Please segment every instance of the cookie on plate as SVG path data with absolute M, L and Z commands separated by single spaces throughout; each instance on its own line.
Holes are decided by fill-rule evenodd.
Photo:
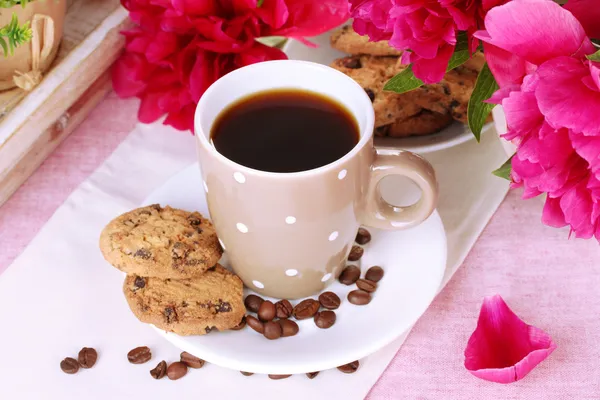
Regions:
M 362 36 L 355 32 L 351 26 L 347 25 L 333 32 L 330 38 L 330 43 L 333 48 L 345 53 L 357 55 L 358 54 L 363 54 L 379 56 L 399 56 L 402 52 L 390 46 L 387 41 L 370 42 L 368 36 Z
M 376 135 L 381 136 L 397 137 L 419 136 L 428 135 L 439 132 L 441 130 L 449 126 L 453 121 L 453 120 L 450 114 L 441 114 L 427 110 L 423 110 L 415 115 L 405 119 L 396 121 L 392 124 L 382 127 L 376 130 Z
M 201 275 L 216 264 L 221 257 L 223 251 L 220 245 L 213 225 L 198 212 L 191 212 L 158 205 L 151 205 L 130 211 L 112 220 L 103 230 L 100 237 L 100 248 L 106 260 L 121 271 L 131 274 L 150 277 L 180 279 L 192 278 Z
M 244 316 L 246 311 L 243 300 L 243 283 L 238 277 L 218 264 L 197 278 L 177 280 L 131 275 L 126 276 L 123 290 L 129 306 L 136 317 L 142 322 L 152 324 L 161 329 L 181 335 L 204 335 L 214 329 L 221 331 L 230 329 L 238 325 Z

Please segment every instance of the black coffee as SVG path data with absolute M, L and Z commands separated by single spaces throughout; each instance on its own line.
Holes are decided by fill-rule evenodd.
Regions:
M 214 123 L 211 134 L 212 141 L 217 151 L 232 161 L 254 169 L 271 172 L 295 172 L 309 170 L 326 165 L 339 159 L 349 152 L 359 141 L 359 131 L 355 119 L 345 107 L 332 99 L 312 92 L 293 89 L 280 89 L 257 93 L 239 100 L 221 112 Z

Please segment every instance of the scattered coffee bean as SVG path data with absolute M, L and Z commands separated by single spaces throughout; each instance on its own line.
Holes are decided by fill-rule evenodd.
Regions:
M 356 371 L 359 367 L 359 361 L 353 361 L 353 362 L 337 367 L 338 370 L 344 373 L 348 373 L 347 374 L 356 372 Z
M 276 312 L 276 316 L 281 319 L 288 318 L 290 317 L 293 311 L 293 307 L 291 303 L 287 300 L 279 300 L 276 304 L 275 302 Z
M 357 287 L 360 289 L 370 293 L 375 291 L 377 288 L 377 283 L 371 281 L 366 279 L 359 279 L 356 283 Z
M 162 360 L 164 361 L 159 362 L 159 363 L 154 369 L 150 370 L 150 375 L 155 379 L 162 379 L 167 373 L 167 366 L 166 361 Z
M 373 266 L 367 270 L 365 277 L 366 279 L 376 283 L 380 281 L 384 275 L 384 271 L 381 267 L 377 266 Z
M 321 306 L 327 309 L 333 310 L 337 309 L 340 305 L 341 301 L 339 297 L 334 293 L 329 291 L 321 294 L 318 298 L 319 302 L 320 302 Z
M 355 242 L 361 245 L 365 245 L 371 241 L 371 235 L 369 231 L 363 228 L 359 228 L 358 232 L 355 239 Z
M 149 348 L 145 346 L 141 346 L 133 349 L 127 355 L 129 362 L 133 364 L 143 364 L 151 359 L 151 352 Z
M 310 318 L 314 316 L 320 307 L 320 303 L 313 299 L 305 299 L 296 305 L 293 310 L 293 314 L 296 319 L 301 320 Z
M 60 364 L 60 369 L 61 367 L 62 371 L 68 374 L 73 374 L 77 373 L 79 369 L 79 365 L 78 361 L 73 358 L 69 357 L 68 357 L 63 360 L 62 360 Z
M 97 360 L 97 351 L 93 348 L 89 348 L 85 347 L 80 350 L 78 357 L 78 361 L 81 367 L 86 369 L 94 366 Z
M 205 361 L 187 352 L 182 352 L 180 356 L 180 361 L 184 363 L 187 367 L 195 369 L 198 369 L 203 367 L 205 363 Z
M 281 325 L 277 322 L 273 321 L 269 321 L 264 324 L 264 335 L 267 339 L 272 340 L 280 338 L 282 335 L 282 329 Z
M 232 330 L 239 330 L 243 329 L 246 325 L 246 317 L 244 316 L 238 325 L 235 326 L 230 329 Z
M 364 250 L 361 246 L 353 245 L 349 255 L 348 258 L 349 261 L 357 261 L 362 257 L 364 253 Z
M 248 326 L 257 332 L 263 334 L 264 332 L 264 327 L 263 323 L 253 316 L 247 315 L 246 318 L 246 322 Z
M 322 329 L 327 329 L 334 325 L 336 319 L 336 315 L 334 311 L 327 310 L 321 311 L 316 313 L 314 317 L 314 321 L 317 326 Z
M 360 269 L 357 267 L 353 265 L 348 265 L 342 272 L 339 277 L 340 284 L 341 283 L 347 285 L 351 285 L 353 284 L 359 279 L 360 275 Z
M 315 371 L 317 372 L 312 372 L 306 373 L 306 376 L 310 379 L 314 379 L 319 373 L 319 371 Z
M 257 314 L 258 314 L 259 319 L 264 322 L 270 321 L 274 319 L 276 315 L 276 310 L 275 306 L 272 302 L 267 300 L 268 301 L 263 301 L 263 302 L 260 306 Z
M 181 378 L 187 374 L 188 370 L 188 368 L 186 364 L 182 362 L 175 362 L 168 366 L 167 371 L 167 375 L 170 380 L 177 380 Z
M 245 302 L 244 303 L 246 307 L 249 311 L 257 313 L 261 304 L 265 301 L 260 297 L 256 295 L 252 294 L 250 294 L 245 298 Z
M 268 374 L 268 376 L 270 379 L 277 380 L 289 378 L 292 375 L 282 375 L 272 374 Z
M 254 373 L 242 371 L 240 371 L 242 375 L 247 376 L 252 376 Z
M 347 297 L 349 302 L 355 305 L 364 305 L 368 304 L 371 300 L 371 296 L 368 292 L 361 290 L 354 290 L 350 292 L 349 293 Z
M 297 323 L 291 320 L 287 319 L 280 319 L 277 321 L 280 325 L 282 330 L 282 337 L 286 337 L 293 336 L 297 334 L 299 330 L 299 327 Z

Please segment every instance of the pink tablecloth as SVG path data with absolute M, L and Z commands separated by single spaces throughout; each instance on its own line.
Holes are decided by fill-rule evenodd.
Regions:
M 403 346 L 369 395 L 373 399 L 600 399 L 600 262 L 600 246 L 594 241 L 567 240 L 568 231 L 545 228 L 539 221 L 542 200 L 521 201 L 516 193 L 510 193 L 456 275 L 417 324 Z M 10 264 L 68 195 L 106 158 L 135 125 L 136 101 L 121 101 L 111 94 L 66 142 L 48 159 L 32 177 L 0 210 L 0 273 Z M 501 294 L 517 314 L 527 321 L 549 332 L 559 348 L 526 378 L 509 386 L 485 382 L 471 376 L 463 367 L 463 351 L 467 340 L 475 326 L 482 297 L 497 293 Z

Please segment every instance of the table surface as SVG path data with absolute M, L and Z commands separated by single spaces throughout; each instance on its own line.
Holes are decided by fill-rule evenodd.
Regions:
M 600 317 L 600 247 L 596 241 L 568 240 L 568 231 L 548 228 L 540 223 L 542 199 L 522 201 L 517 190 L 508 195 L 460 269 L 415 326 L 407 340 L 370 393 L 369 399 L 600 399 Z M 121 100 L 111 93 L 94 111 L 0 210 L 0 273 L 9 266 L 71 192 L 104 161 L 133 128 L 136 122 L 137 104 L 136 100 Z M 521 381 L 507 385 L 485 382 L 470 375 L 463 367 L 463 351 L 469 337 L 475 327 L 482 297 L 494 294 L 501 294 L 512 309 L 526 321 L 547 331 L 559 346 L 555 352 Z

